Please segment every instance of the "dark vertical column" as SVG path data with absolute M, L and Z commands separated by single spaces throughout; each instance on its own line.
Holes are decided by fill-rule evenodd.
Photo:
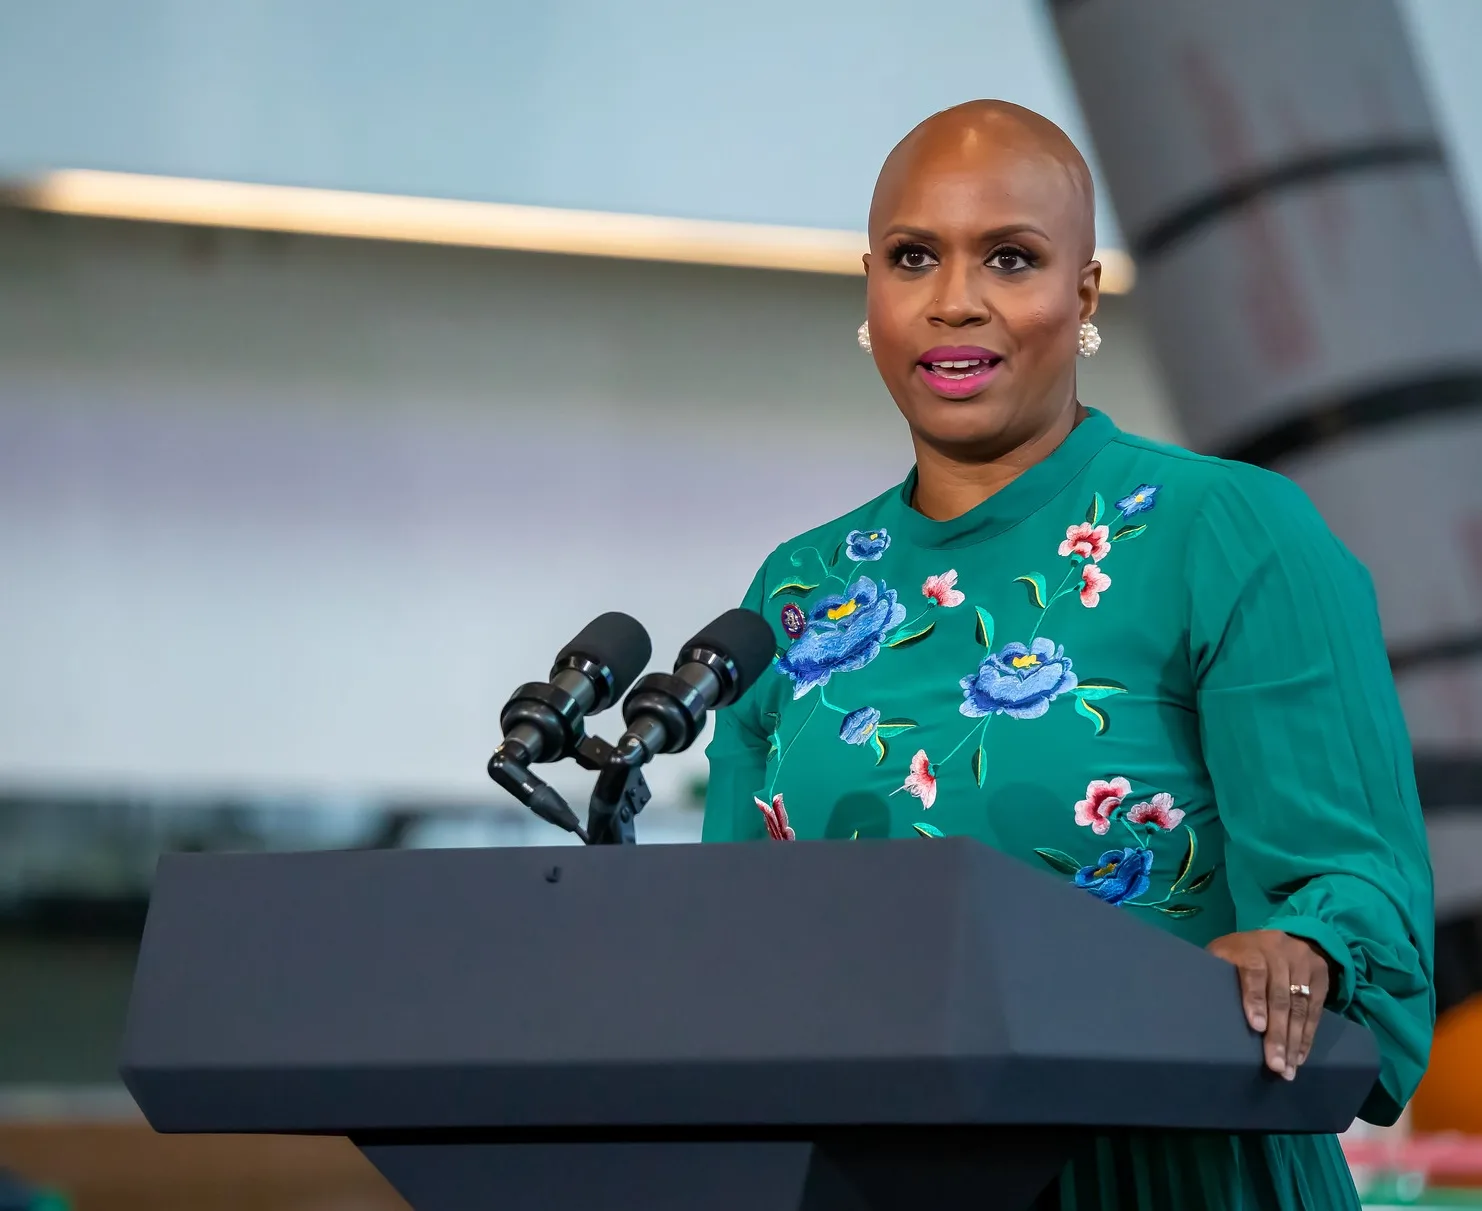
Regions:
M 1138 293 L 1182 420 L 1194 447 L 1273 467 L 1297 480 L 1375 577 L 1393 664 L 1416 747 L 1427 808 L 1472 806 L 1482 762 L 1482 280 L 1476 252 L 1393 0 L 1051 0 L 1051 11 L 1138 271 Z

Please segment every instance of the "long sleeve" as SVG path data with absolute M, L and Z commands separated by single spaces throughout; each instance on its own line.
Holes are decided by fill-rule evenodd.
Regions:
M 713 738 L 706 751 L 710 766 L 702 832 L 703 842 L 753 840 L 766 836 L 764 818 L 752 802 L 764 784 L 770 740 L 769 732 L 761 724 L 758 705 L 759 684 L 730 708 L 716 712 Z M 741 604 L 746 608 L 760 612 L 765 597 L 765 564 L 755 577 Z
M 1380 1077 L 1360 1115 L 1382 1125 L 1395 1121 L 1424 1073 L 1434 1018 L 1432 969 L 1433 913 L 1431 872 L 1409 741 L 1388 665 L 1372 585 L 1366 570 L 1336 539 L 1300 488 L 1279 477 L 1247 468 L 1232 468 L 1229 479 L 1209 493 L 1189 546 L 1190 646 L 1204 754 L 1226 838 L 1227 876 L 1240 930 L 1274 928 L 1320 945 L 1342 971 L 1327 1007 L 1365 1025 L 1376 1036 L 1381 1056 Z

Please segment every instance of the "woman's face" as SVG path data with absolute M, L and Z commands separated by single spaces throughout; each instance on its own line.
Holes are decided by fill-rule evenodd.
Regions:
M 867 270 L 868 316 L 874 358 L 882 378 L 917 439 L 965 460 L 998 458 L 1048 431 L 1074 404 L 1078 328 L 1095 311 L 1100 268 L 1092 260 L 1091 198 L 1062 158 L 1015 130 L 980 124 L 948 126 L 901 148 L 884 171 L 872 206 Z

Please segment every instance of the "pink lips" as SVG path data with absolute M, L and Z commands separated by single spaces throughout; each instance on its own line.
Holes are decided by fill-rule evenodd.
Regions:
M 945 398 L 960 399 L 974 395 L 983 390 L 994 377 L 1003 360 L 1002 356 L 991 350 L 974 346 L 954 347 L 931 348 L 918 359 L 918 372 L 925 383 L 933 392 Z

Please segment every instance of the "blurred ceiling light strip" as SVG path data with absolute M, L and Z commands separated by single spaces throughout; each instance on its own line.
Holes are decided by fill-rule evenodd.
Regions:
M 861 275 L 860 257 L 866 246 L 862 232 L 664 217 L 81 170 L 57 170 L 6 191 L 6 198 L 22 208 L 81 216 L 381 240 L 848 275 Z M 1130 257 L 1117 249 L 1099 250 L 1103 268 L 1102 289 L 1111 294 L 1130 290 L 1134 275 Z

